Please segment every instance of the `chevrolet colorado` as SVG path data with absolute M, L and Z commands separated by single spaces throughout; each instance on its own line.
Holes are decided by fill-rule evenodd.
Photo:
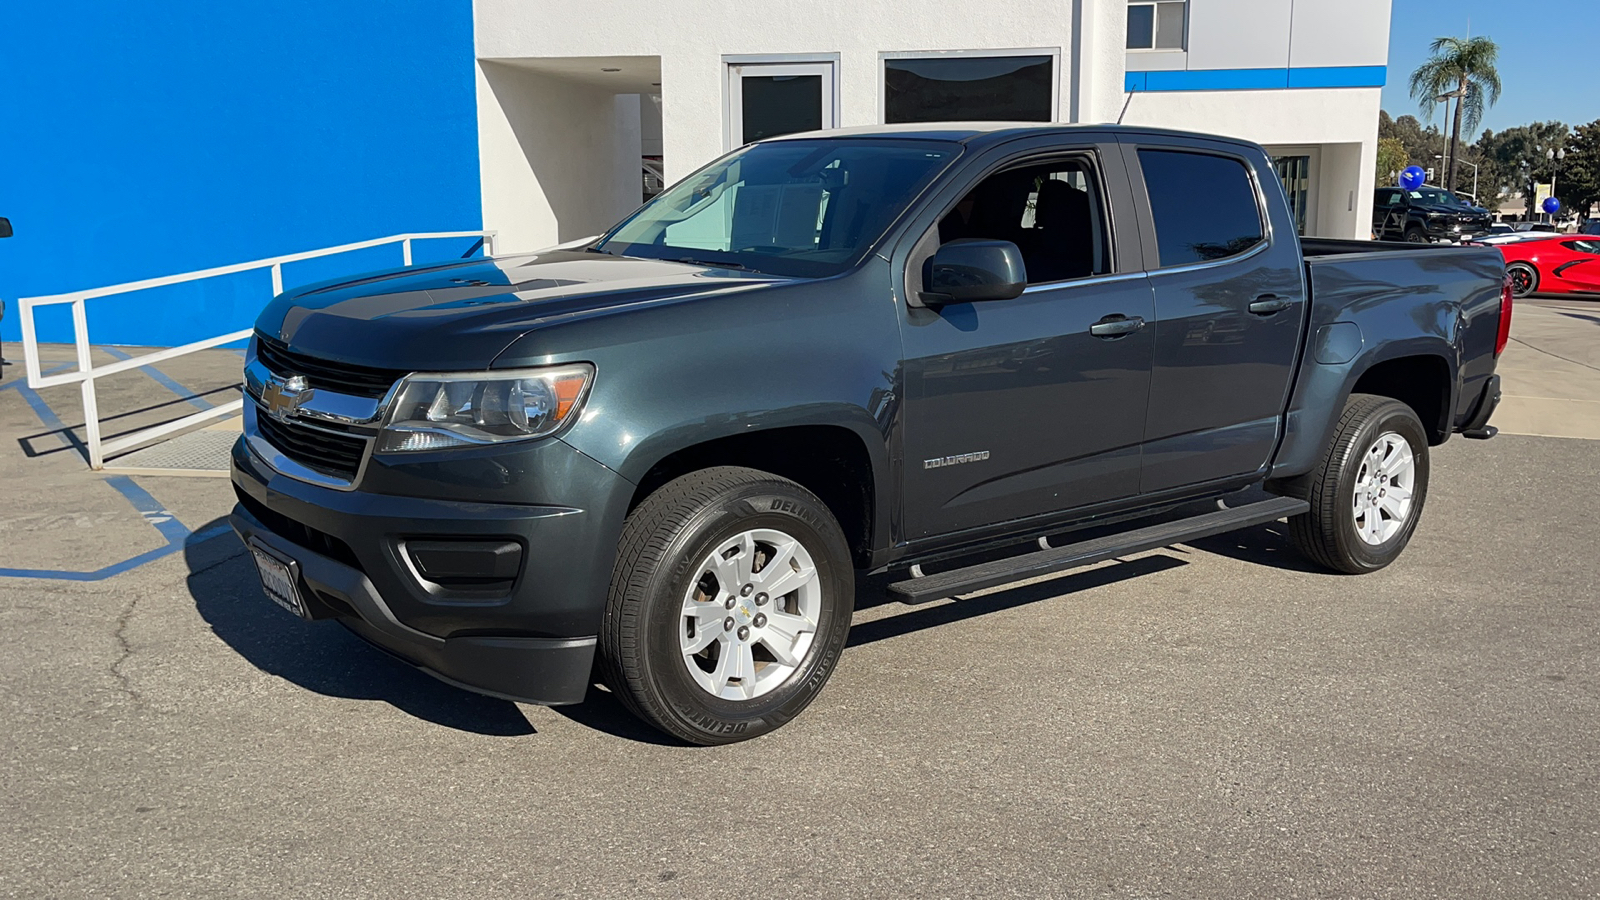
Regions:
M 548 705 L 581 702 L 597 673 L 633 712 L 676 739 L 703 745 L 751 738 L 787 723 L 820 693 L 847 642 L 859 573 L 893 572 L 892 598 L 930 601 L 1286 517 L 1296 547 L 1333 572 L 1366 573 L 1393 562 L 1417 528 L 1430 482 L 1429 449 L 1456 433 L 1488 438 L 1512 304 L 1497 250 L 1299 238 L 1270 159 L 1259 146 L 1231 139 L 1130 127 L 983 124 L 849 129 L 771 139 L 737 149 L 671 187 L 586 247 L 393 270 L 284 292 L 263 311 L 247 354 L 245 433 L 232 452 L 235 528 L 251 549 L 268 597 L 306 619 L 334 618 L 376 646 L 446 681 L 489 695 Z M 1042 539 L 1089 526 L 1099 535 L 1063 544 Z M 1201 501 L 1207 511 L 1172 519 L 1173 510 Z

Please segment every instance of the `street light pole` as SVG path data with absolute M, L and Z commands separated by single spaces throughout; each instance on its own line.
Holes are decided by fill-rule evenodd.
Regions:
M 1478 176 L 1479 164 L 1475 164 L 1458 157 L 1457 164 L 1462 164 L 1472 166 L 1474 170 L 1474 179 L 1473 183 L 1474 187 L 1472 194 L 1476 201 L 1478 198 Z M 1444 157 L 1436 157 L 1442 160 Z
M 1564 147 L 1560 149 L 1551 149 L 1546 151 L 1546 160 L 1552 164 L 1551 185 L 1551 196 L 1556 198 L 1556 187 L 1560 161 L 1564 161 L 1565 153 Z M 1553 225 L 1554 222 L 1554 215 L 1546 213 Z

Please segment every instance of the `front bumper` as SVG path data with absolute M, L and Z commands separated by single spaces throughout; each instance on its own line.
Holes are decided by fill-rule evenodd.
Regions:
M 340 490 L 304 482 L 274 471 L 241 440 L 234 448 L 232 477 L 239 501 L 230 520 L 239 535 L 299 564 L 301 594 L 317 617 L 335 617 L 365 640 L 445 681 L 489 695 L 542 704 L 579 703 L 586 692 L 617 539 L 633 485 L 559 440 L 542 441 L 511 451 L 462 453 L 452 458 L 434 454 L 385 466 L 375 458 L 359 491 Z M 516 573 L 495 587 L 459 590 L 426 579 L 411 548 L 453 542 L 513 544 L 520 548 Z M 505 500 L 558 497 L 563 503 L 505 502 Z

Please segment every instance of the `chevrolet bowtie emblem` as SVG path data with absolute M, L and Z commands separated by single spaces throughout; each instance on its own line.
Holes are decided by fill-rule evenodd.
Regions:
M 262 391 L 261 401 L 268 415 L 276 421 L 284 422 L 297 415 L 302 404 L 314 396 L 315 390 L 309 387 L 306 378 L 298 375 L 285 378 L 273 374 Z

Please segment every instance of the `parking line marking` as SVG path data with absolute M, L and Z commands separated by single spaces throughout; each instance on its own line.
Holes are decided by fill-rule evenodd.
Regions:
M 201 397 L 194 391 L 186 387 L 152 365 L 139 367 L 139 370 L 161 385 L 199 409 L 206 410 L 213 408 L 213 404 Z M 133 357 L 113 347 L 101 347 L 100 349 L 119 360 L 126 360 Z
M 0 567 L 0 577 L 85 582 L 105 580 L 179 551 L 189 544 L 196 544 L 230 532 L 232 528 L 225 523 L 193 533 L 151 495 L 126 475 L 104 476 L 104 481 L 130 504 L 166 541 L 165 545 L 95 570 L 85 571 Z M 82 448 L 82 442 L 66 428 L 60 419 L 37 392 L 18 381 L 0 387 L 16 387 L 47 429 L 51 429 L 65 445 Z M 74 364 L 69 363 L 57 368 L 65 368 Z

